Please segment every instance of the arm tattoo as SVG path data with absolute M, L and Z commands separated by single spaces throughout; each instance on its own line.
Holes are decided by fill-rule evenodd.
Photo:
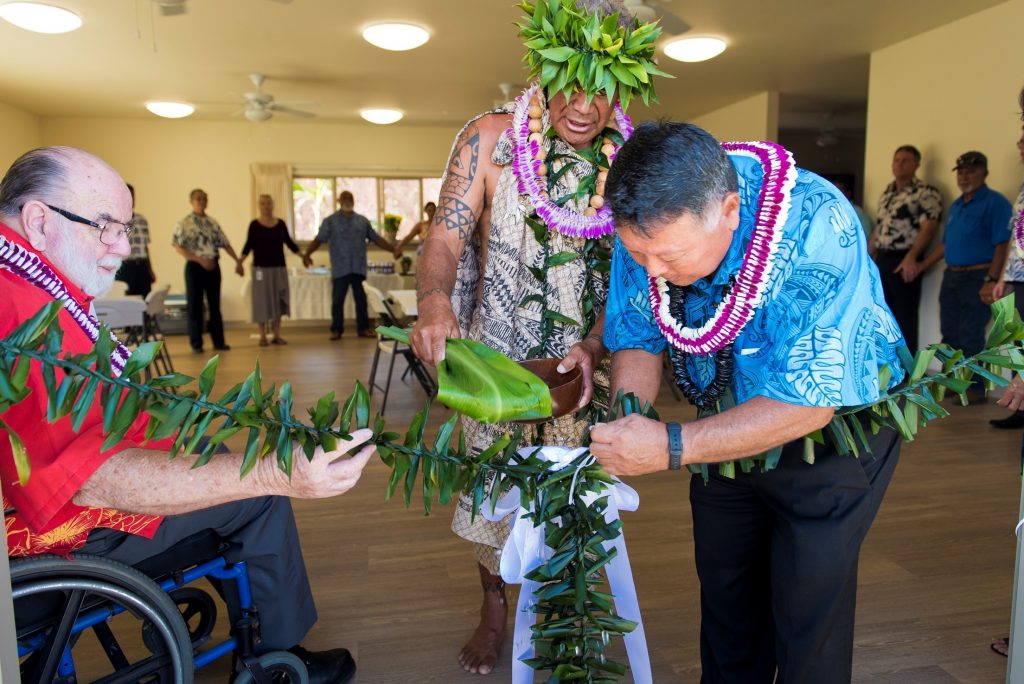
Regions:
M 417 291 L 417 303 L 421 303 L 426 299 L 432 295 L 439 294 L 446 298 L 450 298 L 451 294 L 442 288 L 440 287 L 433 287 L 425 290 L 418 288 Z
M 477 217 L 469 206 L 457 198 L 441 195 L 435 218 L 435 224 L 444 226 L 447 231 L 458 230 L 459 239 L 464 240 L 468 239 L 477 221 Z
M 480 134 L 476 126 L 471 126 L 462 135 L 453 153 L 448 167 L 446 181 L 441 193 L 462 197 L 468 192 L 476 174 L 478 163 L 480 140 Z

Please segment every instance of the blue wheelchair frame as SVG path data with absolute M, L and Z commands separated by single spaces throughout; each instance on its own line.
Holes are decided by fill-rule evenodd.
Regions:
M 193 661 L 195 671 L 232 651 L 239 651 L 240 660 L 251 670 L 253 658 L 252 651 L 256 619 L 246 561 L 229 563 L 222 555 L 186 570 L 174 572 L 157 584 L 166 594 L 205 577 L 234 581 L 237 592 L 240 614 L 228 639 L 199 651 L 206 639 L 200 640 L 193 644 Z M 102 604 L 79 615 L 71 628 L 71 637 L 76 636 L 90 629 L 95 629 L 113 666 L 120 667 L 118 659 L 127 664 L 111 631 L 104 623 L 127 610 L 123 605 Z M 18 658 L 30 655 L 44 647 L 47 635 L 43 633 L 18 642 Z M 70 641 L 65 645 L 56 675 L 62 678 L 75 676 L 75 666 Z M 73 572 L 73 561 L 69 565 L 69 572 Z

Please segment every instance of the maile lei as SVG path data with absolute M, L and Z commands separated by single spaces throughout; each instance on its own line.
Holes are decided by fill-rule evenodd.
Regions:
M 524 298 L 520 306 L 536 303 L 541 307 L 540 342 L 528 351 L 527 358 L 541 358 L 557 324 L 580 327 L 580 339 L 587 337 L 596 320 L 598 304 L 594 284 L 595 274 L 607 273 L 610 267 L 610 249 L 605 238 L 615 230 L 612 215 L 603 198 L 605 178 L 615 154 L 633 130 L 632 123 L 619 104 L 614 106 L 615 128 L 606 128 L 588 149 L 577 150 L 574 154 L 552 152 L 555 130 L 547 122 L 547 109 L 542 90 L 537 84 L 524 91 L 515 103 L 512 125 L 508 132 L 513 144 L 512 171 L 518 182 L 519 192 L 526 195 L 533 210 L 525 219 L 543 250 L 543 263 L 529 269 L 540 285 L 541 292 Z M 570 263 L 581 258 L 585 263 L 585 281 L 581 290 L 581 308 L 584 320 L 580 321 L 549 308 L 548 276 L 550 269 Z M 579 178 L 575 190 L 555 197 L 558 182 L 578 165 L 580 159 L 589 163 L 593 170 Z M 564 250 L 553 254 L 550 238 L 551 231 L 584 241 L 580 251 Z M 581 213 L 572 206 L 586 203 L 586 207 Z
M 47 293 L 55 300 L 59 302 L 85 334 L 95 343 L 98 339 L 100 330 L 99 324 L 89 313 L 85 311 L 71 295 L 61 279 L 40 257 L 0 235 L 0 268 L 8 270 Z M 121 373 L 130 355 L 130 351 L 110 332 L 110 339 L 114 344 L 109 359 L 116 375 Z

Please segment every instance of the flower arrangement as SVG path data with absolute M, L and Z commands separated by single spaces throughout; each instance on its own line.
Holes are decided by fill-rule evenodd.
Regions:
M 413 262 L 412 258 L 409 256 L 403 256 L 399 261 L 400 269 L 402 274 L 404 275 L 408 274 Z
M 384 218 L 383 229 L 386 234 L 393 236 L 397 234 L 402 220 L 402 216 L 398 215 L 385 213 Z

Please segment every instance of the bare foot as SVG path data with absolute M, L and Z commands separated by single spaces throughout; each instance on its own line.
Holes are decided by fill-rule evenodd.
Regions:
M 480 622 L 471 638 L 463 648 L 457 659 L 465 671 L 482 674 L 489 674 L 497 663 L 505 633 L 508 611 L 503 582 L 499 576 L 489 574 L 482 566 L 480 570 L 484 592 Z

